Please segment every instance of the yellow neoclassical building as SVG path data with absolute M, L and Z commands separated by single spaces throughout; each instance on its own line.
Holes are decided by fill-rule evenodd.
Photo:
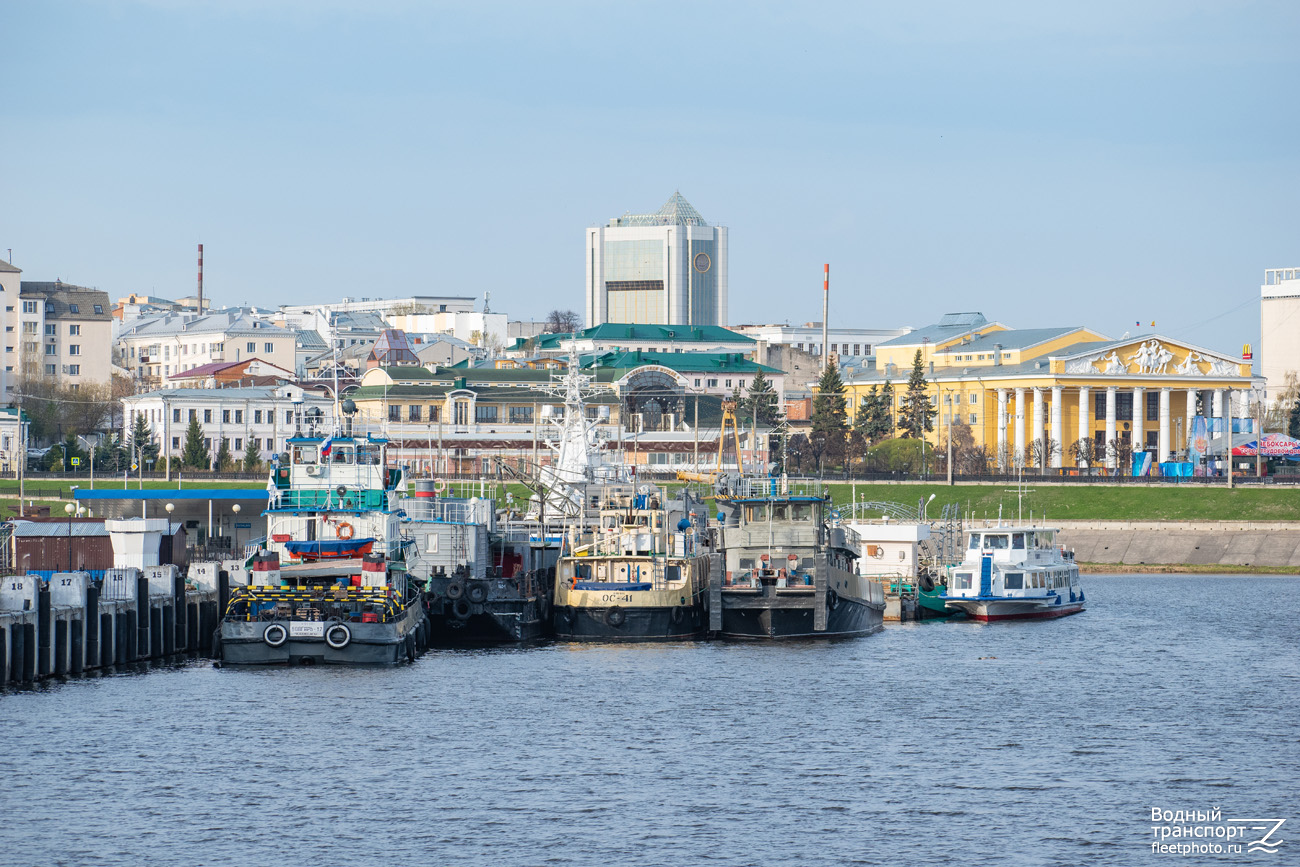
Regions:
M 1134 450 L 1150 452 L 1157 463 L 1181 459 L 1187 452 L 1197 415 L 1219 418 L 1251 418 L 1264 379 L 1252 376 L 1251 363 L 1148 331 L 1116 340 L 1084 327 L 1013 329 L 975 313 L 945 314 L 938 322 L 876 346 L 875 358 L 844 373 L 851 407 L 861 406 L 873 385 L 893 384 L 895 419 L 919 348 L 932 399 L 937 411 L 931 442 L 943 441 L 951 418 L 969 424 L 977 445 L 989 447 L 1003 468 L 1021 463 L 1058 468 L 1075 465 L 1069 447 L 1079 439 L 1124 443 Z M 1050 443 L 1047 449 L 1031 447 L 1035 440 Z M 1192 444 L 1203 452 L 1203 441 Z

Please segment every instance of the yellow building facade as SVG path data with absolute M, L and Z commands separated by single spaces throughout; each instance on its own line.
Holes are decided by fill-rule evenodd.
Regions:
M 938 322 L 877 346 L 874 364 L 847 371 L 845 382 L 852 412 L 864 404 L 870 389 L 891 382 L 894 392 L 894 417 L 896 421 L 916 354 L 920 350 L 932 404 L 936 407 L 935 429 L 927 438 L 934 444 L 946 439 L 950 424 L 959 421 L 970 426 L 976 445 L 989 448 L 1001 469 L 1035 465 L 1043 469 L 1075 466 L 1070 447 L 1083 438 L 1149 452 L 1156 463 L 1179 459 L 1186 453 L 1197 415 L 1218 418 L 1252 418 L 1264 381 L 1252 375 L 1251 363 L 1151 332 L 1115 340 L 1083 327 L 1013 329 L 975 313 L 948 314 Z M 1114 466 L 1116 449 L 1112 449 L 1106 463 Z

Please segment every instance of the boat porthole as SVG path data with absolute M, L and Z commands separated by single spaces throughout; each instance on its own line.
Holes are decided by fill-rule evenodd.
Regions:
M 327 629 L 324 636 L 327 644 L 332 648 L 337 650 L 345 647 L 350 643 L 351 637 L 351 631 L 347 625 L 340 623 L 335 623 Z
M 263 634 L 263 638 L 267 645 L 274 648 L 284 645 L 288 638 L 288 633 L 286 628 L 282 625 L 278 623 L 272 623 L 266 627 Z

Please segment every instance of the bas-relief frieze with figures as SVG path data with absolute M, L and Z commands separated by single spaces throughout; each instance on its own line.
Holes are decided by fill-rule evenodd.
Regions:
M 1175 356 L 1161 341 L 1153 339 L 1144 342 L 1130 355 L 1123 357 L 1116 350 L 1066 361 L 1065 374 L 1102 375 L 1114 376 L 1134 374 L 1149 375 L 1205 376 L 1234 377 L 1240 375 L 1238 363 L 1232 359 L 1214 358 L 1191 349 L 1177 366 L 1171 366 Z M 1201 369 L 1203 364 L 1208 366 L 1208 370 Z

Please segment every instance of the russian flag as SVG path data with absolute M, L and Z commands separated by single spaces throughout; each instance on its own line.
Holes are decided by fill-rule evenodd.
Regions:
M 322 459 L 328 459 L 331 453 L 332 447 L 332 436 L 322 444 L 320 453 Z

